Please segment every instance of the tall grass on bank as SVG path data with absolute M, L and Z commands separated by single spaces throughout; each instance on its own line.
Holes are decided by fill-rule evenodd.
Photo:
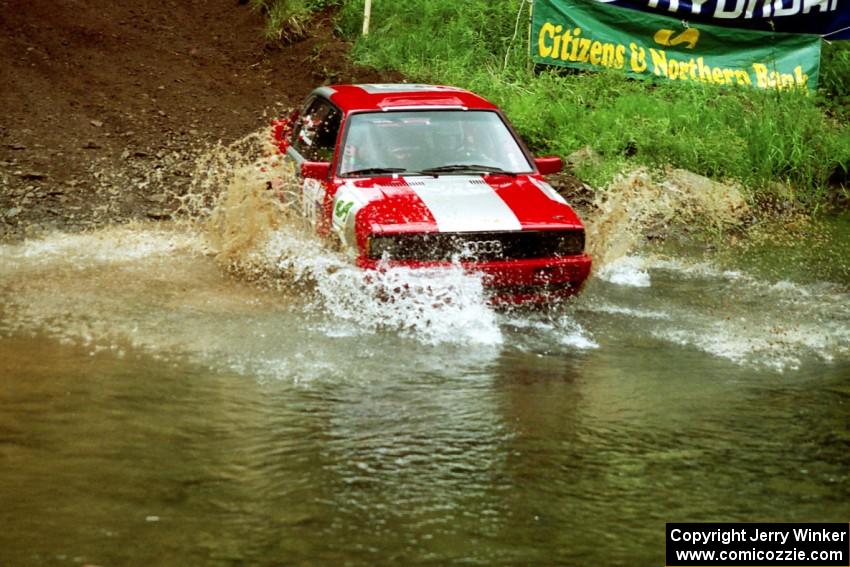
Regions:
M 850 40 L 846 41 L 825 42 L 822 51 L 821 76 L 821 104 L 842 120 L 844 124 L 850 124 Z
M 280 41 L 287 43 L 298 40 L 306 35 L 308 22 L 313 13 L 330 6 L 339 6 L 343 0 L 249 0 L 249 4 L 252 9 L 263 13 L 266 17 L 266 28 L 265 32 L 266 38 L 272 41 Z
M 590 182 L 603 183 L 628 165 L 677 166 L 717 179 L 738 179 L 757 194 L 783 187 L 786 196 L 790 188 L 800 201 L 813 205 L 821 203 L 831 179 L 846 179 L 850 161 L 850 102 L 850 49 L 839 42 L 825 48 L 819 96 L 716 87 L 709 85 L 687 85 L 629 79 L 618 73 L 573 73 L 556 70 L 535 70 L 530 66 L 528 52 L 528 2 L 517 18 L 522 0 L 411 0 L 373 2 L 372 31 L 368 37 L 358 39 L 352 55 L 359 64 L 400 71 L 412 79 L 458 85 L 478 92 L 503 107 L 535 152 L 567 155 L 589 145 L 600 159 L 586 163 L 578 173 Z M 363 0 L 347 0 L 340 9 L 339 26 L 354 39 L 362 22 Z

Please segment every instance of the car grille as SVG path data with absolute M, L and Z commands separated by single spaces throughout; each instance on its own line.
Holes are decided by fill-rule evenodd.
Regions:
M 387 258 L 395 260 L 424 261 L 448 261 L 452 260 L 485 261 L 575 256 L 583 253 L 585 244 L 584 230 L 569 230 L 567 231 L 526 231 L 504 232 L 422 233 L 373 236 L 370 242 L 369 256 L 374 259 Z

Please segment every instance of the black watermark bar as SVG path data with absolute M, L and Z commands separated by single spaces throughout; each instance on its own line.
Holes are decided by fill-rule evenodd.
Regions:
M 754 566 L 763 567 L 786 566 L 821 567 L 850 566 L 850 524 L 844 523 L 667 523 L 666 528 L 666 566 L 672 567 L 727 566 L 743 567 Z

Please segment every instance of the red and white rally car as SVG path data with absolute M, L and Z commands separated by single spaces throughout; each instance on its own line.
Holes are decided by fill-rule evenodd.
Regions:
M 302 179 L 300 206 L 320 236 L 336 239 L 362 269 L 379 269 L 384 266 L 430 267 L 458 263 L 466 269 L 482 274 L 496 304 L 532 302 L 575 293 L 588 277 L 592 259 L 584 252 L 585 238 L 582 222 L 566 202 L 542 177 L 562 170 L 562 161 L 552 157 L 534 159 L 498 107 L 471 92 L 452 87 L 404 84 L 367 84 L 320 87 L 310 94 L 301 110 L 273 124 L 274 145 L 299 166 Z

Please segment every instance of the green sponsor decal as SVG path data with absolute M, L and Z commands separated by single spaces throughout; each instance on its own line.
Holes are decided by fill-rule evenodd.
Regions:
M 348 201 L 339 200 L 336 204 L 334 211 L 334 216 L 342 223 L 346 220 L 350 210 L 354 206 L 354 202 Z
M 641 77 L 657 77 L 677 81 L 736 86 L 751 86 L 766 89 L 802 89 L 810 93 L 816 90 L 820 57 L 820 39 L 817 35 L 788 34 L 727 28 L 696 23 L 688 24 L 678 19 L 612 6 L 592 0 L 534 0 L 531 41 L 532 59 L 538 63 L 592 69 L 613 68 Z

